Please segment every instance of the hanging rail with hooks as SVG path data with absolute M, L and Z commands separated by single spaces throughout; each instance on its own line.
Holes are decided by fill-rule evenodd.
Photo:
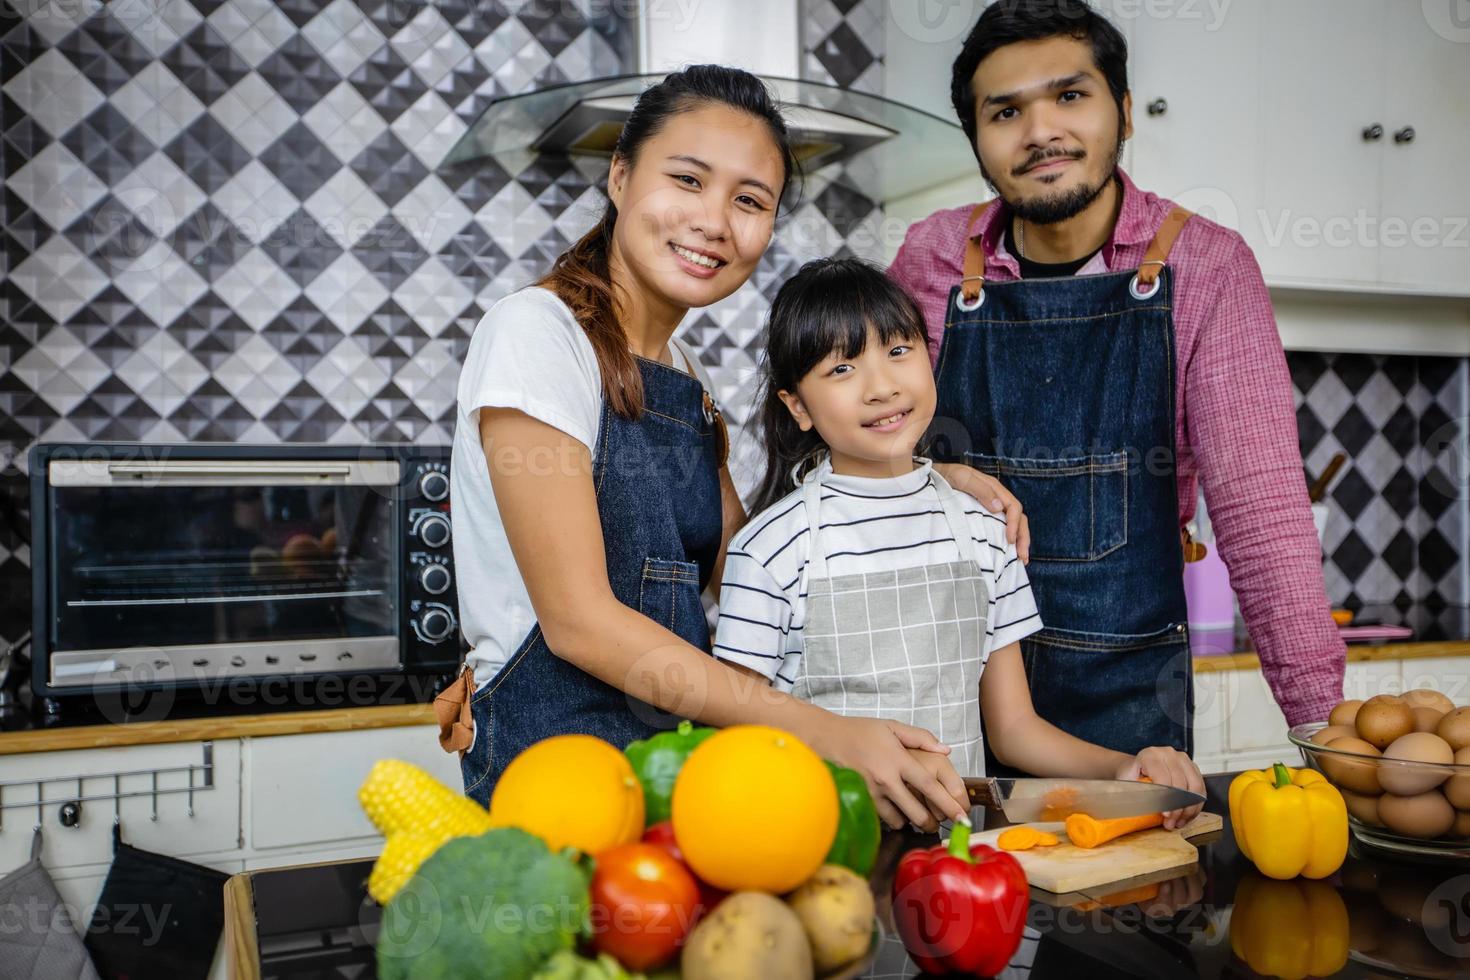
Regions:
M 121 799 L 151 797 L 150 821 L 158 821 L 158 797 L 187 794 L 186 816 L 194 817 L 194 794 L 214 789 L 214 755 L 212 742 L 203 742 L 201 763 L 170 767 L 159 767 L 136 770 L 7 781 L 0 781 L 0 831 L 6 810 L 35 808 L 37 828 L 41 825 L 45 806 L 62 806 L 61 819 L 64 826 L 75 827 L 79 821 L 81 803 L 113 801 L 113 822 L 120 821 Z M 160 776 L 184 774 L 186 785 L 160 787 Z M 124 791 L 124 780 L 137 780 L 147 777 L 149 788 Z M 87 783 L 111 782 L 112 792 L 88 792 Z M 24 799 L 13 800 L 13 790 L 31 786 L 32 793 L 23 793 Z M 76 790 L 70 794 L 64 790 L 48 793 L 47 786 L 58 786 Z

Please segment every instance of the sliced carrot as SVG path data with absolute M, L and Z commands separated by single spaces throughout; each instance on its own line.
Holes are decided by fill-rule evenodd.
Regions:
M 1060 844 L 1060 839 L 1054 834 L 1028 826 L 1017 826 L 1004 831 L 997 837 L 997 845 L 1003 850 L 1012 851 L 1027 850 L 1039 846 L 1054 846 Z
M 1164 818 L 1162 812 L 1144 815 L 1100 820 L 1084 814 L 1073 814 L 1066 819 L 1065 826 L 1068 837 L 1073 845 L 1083 848 L 1092 848 L 1129 833 L 1162 825 Z

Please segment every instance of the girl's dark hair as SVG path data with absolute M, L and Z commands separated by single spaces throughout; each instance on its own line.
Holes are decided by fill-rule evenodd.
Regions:
M 610 278 L 609 259 L 618 212 L 610 200 L 596 225 L 556 259 L 550 271 L 534 284 L 554 291 L 568 306 L 591 340 L 601 373 L 604 397 L 610 407 L 624 417 L 637 419 L 643 407 L 642 380 L 620 319 L 621 304 Z M 745 70 L 717 65 L 695 65 L 670 74 L 641 94 L 622 128 L 613 155 L 635 166 L 641 149 L 673 116 L 713 104 L 726 105 L 764 121 L 781 154 L 784 166 L 783 191 L 790 183 L 796 164 L 785 123 L 778 106 L 763 82 Z
M 885 345 L 905 339 L 918 345 L 927 358 L 927 332 L 922 313 L 911 297 L 879 268 L 858 258 L 825 258 L 808 262 L 781 286 L 770 308 L 756 433 L 767 449 L 766 471 L 750 506 L 754 514 L 776 503 L 793 490 L 792 475 L 804 476 L 819 462 L 827 446 L 815 430 L 802 431 L 779 396 L 779 391 L 795 392 L 798 382 L 830 354 L 838 351 L 843 358 L 857 357 L 867 346 L 870 325 Z
M 976 139 L 975 96 L 972 85 L 974 75 L 982 61 L 997 49 L 1015 43 L 1064 36 L 1091 44 L 1094 64 L 1102 74 L 1118 108 L 1121 123 L 1124 96 L 1128 89 L 1126 40 L 1112 23 L 1091 8 L 1085 0 L 995 0 L 978 18 L 953 65 L 951 83 L 951 99 L 961 125 L 978 160 L 979 154 Z

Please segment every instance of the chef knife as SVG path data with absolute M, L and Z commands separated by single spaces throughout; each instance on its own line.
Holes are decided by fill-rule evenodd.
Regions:
M 1171 811 L 1204 803 L 1204 797 L 1172 786 L 1135 781 L 1052 778 L 963 777 L 972 804 L 999 808 L 1011 822 L 1063 820 L 1072 813 L 1084 813 L 1099 819 L 1106 819 Z

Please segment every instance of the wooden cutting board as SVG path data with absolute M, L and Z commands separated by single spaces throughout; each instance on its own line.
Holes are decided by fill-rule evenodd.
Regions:
M 1171 831 L 1156 828 L 1127 835 L 1091 849 L 1078 848 L 1068 841 L 1062 823 L 1033 823 L 1028 826 L 1055 833 L 1063 840 L 1059 845 L 1009 852 L 1022 866 L 1031 885 L 1044 891 L 1058 893 L 1092 891 L 1098 887 L 1156 872 L 1198 863 L 1198 848 L 1190 840 L 1222 830 L 1223 820 L 1219 814 L 1201 812 L 1185 827 Z M 983 831 L 972 836 L 972 841 L 995 846 L 996 838 L 1009 827 Z

